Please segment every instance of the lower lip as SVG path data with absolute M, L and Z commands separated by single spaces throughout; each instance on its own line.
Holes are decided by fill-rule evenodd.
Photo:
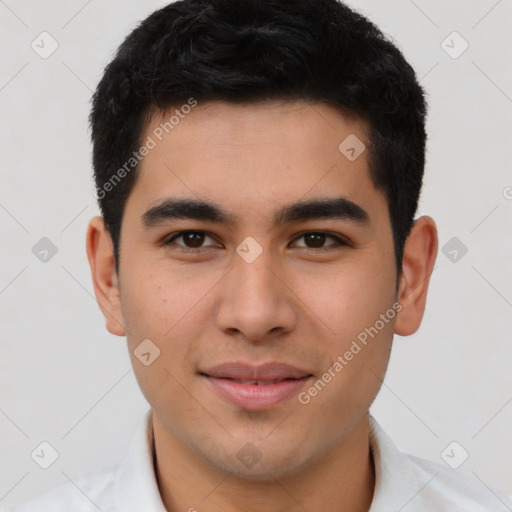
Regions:
M 263 385 L 245 384 L 229 379 L 204 376 L 208 381 L 220 394 L 238 407 L 249 410 L 264 410 L 276 405 L 290 397 L 299 393 L 311 376 L 304 377 L 300 379 L 284 380 L 278 383 Z

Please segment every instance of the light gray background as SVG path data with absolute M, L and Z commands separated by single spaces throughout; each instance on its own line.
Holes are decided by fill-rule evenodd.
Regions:
M 49 1 L 0 0 L 2 68 L 0 78 L 2 189 L 0 199 L 0 219 L 3 232 L 0 301 L 2 311 L 0 504 L 3 508 L 43 489 L 83 473 L 113 464 L 123 457 L 135 428 L 148 406 L 137 387 L 124 340 L 108 334 L 94 298 L 84 246 L 86 223 L 98 211 L 93 198 L 87 120 L 90 96 L 115 49 L 135 24 L 167 1 Z M 397 337 L 385 384 L 371 411 L 402 450 L 443 463 L 439 454 L 454 439 L 469 452 L 469 458 L 457 471 L 473 475 L 476 485 L 488 485 L 512 492 L 512 350 L 511 346 L 512 290 L 512 173 L 512 121 L 511 0 L 445 1 L 396 0 L 383 2 L 358 0 L 350 3 L 372 19 L 395 40 L 417 72 L 430 97 L 428 160 L 419 214 L 431 214 L 438 223 L 441 248 L 454 236 L 467 246 L 469 252 L 454 263 L 440 251 L 431 284 L 426 314 L 421 329 L 410 338 Z M 36 465 L 29 455 L 43 441 L 49 441 L 61 455 L 47 471 Z M 42 59 L 30 46 L 42 31 L 48 31 L 60 46 L 48 59 Z M 455 30 L 469 43 L 469 48 L 455 60 L 440 45 Z M 44 264 L 31 251 L 40 238 L 47 237 L 59 248 L 57 254 Z M 451 38 L 445 43 L 457 50 L 461 42 Z

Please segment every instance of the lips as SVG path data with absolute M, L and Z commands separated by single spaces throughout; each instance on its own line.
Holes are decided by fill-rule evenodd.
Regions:
M 277 382 L 287 379 L 300 379 L 310 374 L 310 372 L 300 369 L 291 365 L 277 362 L 272 362 L 259 365 L 252 365 L 245 363 L 228 362 L 204 370 L 200 372 L 211 377 L 220 378 L 225 378 L 240 381 L 244 381 L 245 383 L 256 382 L 260 383 Z
M 272 362 L 256 366 L 244 363 L 229 362 L 202 370 L 198 373 L 205 378 L 211 388 L 223 398 L 238 407 L 249 410 L 261 410 L 270 408 L 298 393 L 305 384 L 313 375 L 307 371 L 285 363 Z
M 270 380 L 272 381 L 264 380 L 249 380 L 233 379 L 229 379 L 235 382 L 247 385 L 265 385 L 274 384 L 288 379 Z

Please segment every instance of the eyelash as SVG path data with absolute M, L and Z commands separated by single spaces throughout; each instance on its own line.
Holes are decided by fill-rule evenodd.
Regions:
M 300 234 L 293 240 L 295 241 L 308 235 L 315 234 L 324 235 L 335 240 L 335 243 L 320 248 L 300 247 L 308 252 L 314 252 L 316 253 L 331 250 L 345 246 L 351 247 L 352 245 L 348 240 L 330 233 L 322 231 L 308 231 Z M 215 239 L 214 236 L 205 231 L 199 230 L 184 230 L 176 233 L 166 239 L 162 244 L 164 246 L 169 246 L 173 245 L 177 247 L 177 250 L 186 253 L 194 253 L 196 254 L 207 247 L 192 248 L 177 244 L 173 241 L 187 234 L 194 233 L 200 233 Z

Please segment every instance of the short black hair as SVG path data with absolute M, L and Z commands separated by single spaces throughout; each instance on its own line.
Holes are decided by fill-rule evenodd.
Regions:
M 425 127 L 426 109 L 425 94 L 412 69 L 398 48 L 369 20 L 337 0 L 178 0 L 156 11 L 139 24 L 120 45 L 113 60 L 108 64 L 93 96 L 90 118 L 96 196 L 107 228 L 112 238 L 117 270 L 119 262 L 119 242 L 124 206 L 136 179 L 143 129 L 154 111 L 164 111 L 181 104 L 219 100 L 235 103 L 248 103 L 269 100 L 303 100 L 328 104 L 343 114 L 367 122 L 370 128 L 367 152 L 372 183 L 386 195 L 393 234 L 397 271 L 401 271 L 404 245 L 413 223 L 423 179 L 426 139 Z

